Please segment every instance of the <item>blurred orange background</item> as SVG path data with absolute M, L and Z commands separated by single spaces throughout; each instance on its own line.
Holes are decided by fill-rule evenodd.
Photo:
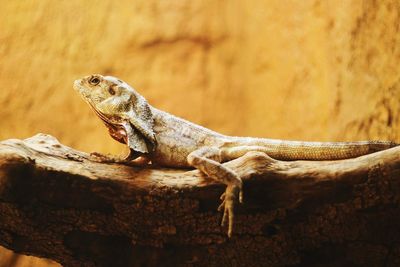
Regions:
M 225 134 L 286 139 L 334 141 L 342 140 L 385 139 L 400 141 L 400 3 L 396 0 L 369 1 L 305 0 L 251 0 L 247 1 L 197 0 L 82 1 L 78 0 L 61 1 L 41 0 L 12 1 L 0 0 L 0 140 L 11 138 L 27 138 L 39 132 L 52 134 L 63 143 L 80 150 L 119 153 L 123 153 L 124 148 L 108 136 L 107 130 L 72 88 L 73 80 L 92 73 L 115 75 L 132 85 L 154 106 Z M 0 250 L 0 266 L 47 266 L 52 263 L 31 257 L 18 257 L 5 250 Z

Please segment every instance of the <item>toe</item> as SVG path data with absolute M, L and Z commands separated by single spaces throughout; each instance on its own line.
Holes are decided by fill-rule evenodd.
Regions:
M 225 206 L 225 199 L 219 206 L 217 210 L 219 211 L 219 212 L 223 210 Z
M 229 206 L 231 207 L 228 207 L 229 218 L 228 231 L 228 237 L 231 237 L 232 235 L 234 221 L 234 217 L 233 206 Z
M 227 218 L 229 215 L 227 210 L 225 206 L 223 217 L 221 222 L 221 226 L 225 226 L 227 219 Z

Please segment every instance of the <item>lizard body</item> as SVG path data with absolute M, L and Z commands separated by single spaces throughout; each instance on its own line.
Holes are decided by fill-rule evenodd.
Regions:
M 226 136 L 190 122 L 155 108 L 151 107 L 152 113 L 154 117 L 154 131 L 158 141 L 156 150 L 150 155 L 153 162 L 163 166 L 174 167 L 191 167 L 187 160 L 187 156 L 192 152 L 201 147 L 217 147 L 223 152 L 229 153 L 230 157 L 236 158 L 244 152 L 253 151 L 259 151 L 264 152 L 273 158 L 280 160 L 334 160 L 352 158 L 382 150 L 396 145 L 395 143 L 387 141 L 367 141 L 345 142 L 315 142 L 295 141 L 261 138 Z
M 105 124 L 109 130 L 110 135 L 118 141 L 128 145 L 130 152 L 125 160 L 130 161 L 140 157 L 155 164 L 168 167 L 195 167 L 208 176 L 227 185 L 226 191 L 221 197 L 222 203 L 218 209 L 224 211 L 222 222 L 223 226 L 228 221 L 228 236 L 231 236 L 234 217 L 233 209 L 235 201 L 242 202 L 242 182 L 239 176 L 231 170 L 225 167 L 221 163 L 238 158 L 251 151 L 263 152 L 278 160 L 334 160 L 352 158 L 389 148 L 398 145 L 389 141 L 328 142 L 314 142 L 292 141 L 246 137 L 235 137 L 223 135 L 206 128 L 152 107 L 145 99 L 126 83 L 114 77 L 95 74 L 75 81 L 74 87 Z

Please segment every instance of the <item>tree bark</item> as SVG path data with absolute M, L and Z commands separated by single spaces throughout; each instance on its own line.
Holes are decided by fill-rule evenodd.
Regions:
M 74 150 L 59 143 L 55 138 L 48 135 L 40 134 L 25 140 L 12 139 L 0 142 L 0 244 L 16 252 L 53 259 L 65 266 L 400 266 L 400 146 L 358 158 L 338 161 L 277 161 L 262 153 L 255 152 L 225 164 L 241 175 L 244 180 L 244 204 L 237 205 L 233 237 L 229 239 L 226 234 L 227 229 L 220 226 L 221 214 L 216 211 L 225 187 L 205 177 L 196 170 L 183 170 L 159 168 L 153 166 L 139 167 L 91 161 L 88 154 Z

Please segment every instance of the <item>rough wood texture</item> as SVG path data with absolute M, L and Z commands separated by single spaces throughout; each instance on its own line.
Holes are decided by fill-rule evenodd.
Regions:
M 146 168 L 94 162 L 88 159 L 88 155 L 62 145 L 53 137 L 46 135 L 38 135 L 25 140 L 8 140 L 0 143 L 0 244 L 17 252 L 51 258 L 67 266 L 290 266 L 398 266 L 400 262 L 400 147 L 350 160 L 317 162 L 284 162 L 274 160 L 261 153 L 248 153 L 245 158 L 226 163 L 244 177 L 244 204 L 238 207 L 234 235 L 230 240 L 226 236 L 226 230 L 219 226 L 221 216 L 216 210 L 224 186 L 204 178 L 198 171 Z

